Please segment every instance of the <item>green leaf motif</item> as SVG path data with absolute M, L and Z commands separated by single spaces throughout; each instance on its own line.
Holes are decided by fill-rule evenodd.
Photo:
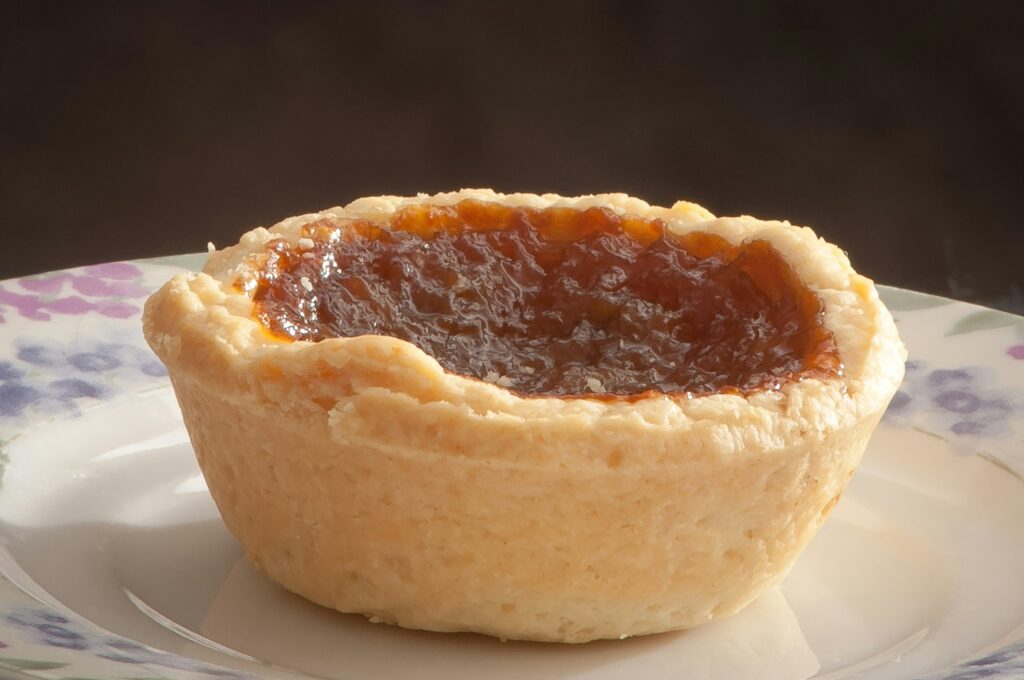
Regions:
M 6 668 L 14 670 L 29 671 L 37 671 L 58 669 L 66 667 L 69 664 L 60 662 L 41 661 L 26 659 L 0 657 L 0 668 Z
M 879 288 L 880 296 L 890 311 L 915 311 L 934 308 L 951 304 L 953 301 L 947 298 L 898 288 L 884 287 Z
M 970 314 L 958 320 L 945 335 L 947 337 L 993 329 L 1015 326 L 1020 334 L 1024 328 L 1024 318 L 996 310 L 982 310 Z

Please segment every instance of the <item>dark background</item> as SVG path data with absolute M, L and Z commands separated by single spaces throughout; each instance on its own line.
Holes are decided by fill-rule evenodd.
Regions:
M 427 3 L 24 3 L 0 8 L 0 227 L 0 278 L 98 261 L 204 250 L 208 240 L 225 246 L 248 228 L 369 194 L 430 192 L 470 186 L 570 194 L 622 190 L 661 204 L 682 198 L 702 203 L 718 215 L 744 213 L 805 223 L 848 250 L 856 268 L 881 282 L 935 292 L 1024 313 L 1024 224 L 1020 221 L 1024 166 L 1024 2 L 825 3 Z

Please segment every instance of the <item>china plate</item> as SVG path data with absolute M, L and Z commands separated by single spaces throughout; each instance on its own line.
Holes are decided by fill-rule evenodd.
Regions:
M 249 567 L 219 519 L 197 468 L 164 371 L 142 342 L 139 318 L 144 297 L 179 269 L 198 267 L 201 255 L 93 266 L 0 282 L 0 462 L 4 467 L 0 497 L 0 674 L 18 677 L 68 679 L 336 678 L 358 680 L 429 678 L 669 679 L 801 678 L 943 679 L 1024 678 L 1024 332 L 1024 318 L 924 294 L 889 288 L 882 291 L 911 350 L 907 376 L 843 501 L 783 583 L 731 618 L 686 632 L 576 646 L 500 642 L 491 638 L 406 631 L 317 607 L 275 586 Z

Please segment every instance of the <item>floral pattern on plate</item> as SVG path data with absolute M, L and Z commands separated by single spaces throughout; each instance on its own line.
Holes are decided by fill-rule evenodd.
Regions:
M 54 418 L 72 418 L 97 404 L 166 384 L 166 372 L 144 344 L 139 323 L 144 298 L 176 271 L 199 268 L 201 254 L 155 260 L 104 264 L 0 282 L 0 442 L 11 440 L 24 430 Z M 885 418 L 892 424 L 919 429 L 956 443 L 965 453 L 989 456 L 1019 475 L 1024 475 L 1024 318 L 928 295 L 896 289 L 883 289 L 883 296 L 896 318 L 911 353 L 906 380 Z M 54 603 L 43 603 L 0 579 L 0 671 L 22 677 L 108 680 L 156 678 L 183 680 L 206 678 L 243 679 L 251 676 L 180 655 L 169 653 L 108 633 Z M 1024 679 L 1024 645 L 1022 641 L 956 667 L 928 675 L 926 680 Z M 0 570 L 15 568 L 0 557 Z
M 30 607 L 19 607 L 5 612 L 0 619 L 12 629 L 21 633 L 23 640 L 36 645 L 53 650 L 65 650 L 88 653 L 97 659 L 121 664 L 132 676 L 136 676 L 132 668 L 160 669 L 160 677 L 174 677 L 167 672 L 182 671 L 190 674 L 226 680 L 243 680 L 251 676 L 236 671 L 218 668 L 190 658 L 157 650 L 125 638 L 99 632 L 93 627 L 75 620 L 64 614 L 50 610 Z M 13 667 L 17 670 L 63 670 L 72 664 L 62 661 L 38 662 L 26 665 L 25 660 L 0 657 L 0 667 Z M 39 663 L 46 663 L 50 668 L 40 668 Z
M 907 361 L 904 384 L 893 399 L 885 417 L 892 422 L 923 425 L 930 431 L 964 438 L 964 443 L 1004 438 L 1012 432 L 1011 423 L 1024 412 L 1020 392 L 1001 385 L 995 370 L 985 366 L 965 366 L 957 368 L 932 368 L 923 361 Z
M 143 282 L 143 273 L 137 264 L 124 262 L 115 262 L 11 280 L 0 284 L 0 322 L 6 320 L 7 314 L 15 313 L 32 320 L 47 321 L 56 315 L 76 315 L 95 313 L 105 317 L 123 319 L 135 317 L 142 311 L 139 301 L 147 296 L 150 290 Z
M 142 340 L 139 325 L 144 298 L 179 268 L 138 262 L 97 265 L 0 282 L 0 442 L 16 434 L 20 427 L 54 417 L 72 415 L 91 405 L 142 388 L 164 383 L 167 373 Z

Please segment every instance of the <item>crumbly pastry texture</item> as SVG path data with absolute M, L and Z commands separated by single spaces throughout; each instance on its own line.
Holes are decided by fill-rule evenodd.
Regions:
M 667 209 L 621 194 L 569 197 L 467 190 L 430 196 L 362 198 L 344 206 L 248 231 L 235 246 L 211 253 L 202 274 L 178 274 L 148 300 L 143 323 L 147 341 L 166 365 L 203 473 L 227 527 L 237 537 L 250 561 L 276 582 L 316 603 L 406 627 L 438 631 L 474 631 L 508 639 L 581 642 L 692 627 L 737 612 L 784 576 L 842 494 L 882 413 L 902 380 L 905 350 L 872 282 L 854 272 L 843 252 L 805 228 L 750 217 L 718 218 L 696 204 L 680 202 Z M 733 242 L 768 240 L 824 303 L 824 323 L 832 332 L 846 368 L 840 378 L 805 380 L 751 395 L 649 396 L 635 401 L 519 396 L 497 385 L 445 372 L 435 360 L 408 342 L 378 335 L 290 343 L 270 335 L 253 316 L 253 301 L 234 284 L 255 277 L 253 255 L 274 237 L 297 243 L 303 225 L 322 218 L 381 220 L 410 204 L 447 205 L 469 198 L 527 207 L 604 208 L 644 218 L 661 218 L 674 232 L 707 231 Z

